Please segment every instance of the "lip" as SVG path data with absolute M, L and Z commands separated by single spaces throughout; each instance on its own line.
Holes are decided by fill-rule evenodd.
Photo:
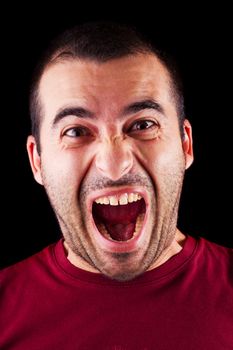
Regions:
M 92 207 L 93 203 L 96 199 L 100 197 L 115 196 L 119 196 L 125 193 L 136 193 L 142 196 L 145 201 L 147 208 L 149 205 L 149 201 L 148 194 L 144 189 L 137 187 L 133 186 L 135 187 L 124 187 L 112 189 L 108 189 L 96 191 L 90 195 L 90 196 L 87 201 L 87 207 L 89 212 L 92 213 Z
M 107 189 L 94 192 L 88 199 L 88 209 L 90 216 L 91 220 L 91 224 L 93 228 L 94 237 L 99 247 L 108 252 L 113 253 L 125 253 L 134 251 L 142 245 L 143 238 L 145 233 L 146 224 L 148 219 L 149 211 L 149 200 L 147 192 L 141 188 L 137 187 L 123 187 L 125 188 L 111 189 Z M 121 241 L 111 241 L 102 236 L 96 226 L 94 219 L 92 215 L 92 207 L 93 203 L 97 198 L 107 196 L 115 195 L 119 196 L 124 193 L 133 193 L 137 193 L 142 196 L 145 202 L 146 206 L 146 210 L 144 219 L 142 227 L 140 232 L 134 238 L 127 242 Z

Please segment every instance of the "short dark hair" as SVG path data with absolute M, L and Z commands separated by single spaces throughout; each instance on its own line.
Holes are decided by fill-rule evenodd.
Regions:
M 124 24 L 109 22 L 92 22 L 78 25 L 66 31 L 56 38 L 41 58 L 35 70 L 32 80 L 30 92 L 30 103 L 31 131 L 37 142 L 38 151 L 40 151 L 40 127 L 43 111 L 43 107 L 40 101 L 39 94 L 39 86 L 42 75 L 48 65 L 58 61 L 72 58 L 87 59 L 97 62 L 103 63 L 109 60 L 131 55 L 152 53 L 158 58 L 168 71 L 171 79 L 171 91 L 176 105 L 181 134 L 183 134 L 184 106 L 182 84 L 175 62 L 171 57 L 169 57 L 157 47 L 134 28 Z

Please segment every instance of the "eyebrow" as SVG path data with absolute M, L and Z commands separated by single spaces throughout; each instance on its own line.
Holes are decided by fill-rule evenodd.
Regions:
M 53 121 L 53 126 L 55 126 L 59 121 L 68 116 L 75 116 L 81 118 L 95 119 L 95 118 L 94 114 L 90 111 L 84 108 L 80 107 L 69 107 L 65 108 L 62 108 L 57 112 Z
M 62 108 L 57 112 L 53 121 L 53 126 L 57 126 L 55 125 L 61 120 L 68 116 L 75 116 L 79 118 L 90 119 L 96 119 L 96 117 L 94 113 L 89 110 L 82 107 L 68 107 Z M 156 111 L 164 115 L 164 110 L 160 104 L 154 100 L 150 99 L 145 99 L 147 100 L 138 101 L 133 103 L 129 105 L 124 108 L 121 114 L 122 116 L 126 116 L 130 114 L 136 113 L 146 109 L 151 109 Z
M 126 115 L 136 113 L 146 109 L 151 109 L 156 111 L 160 113 L 160 114 L 164 114 L 164 110 L 160 104 L 156 101 L 151 99 L 147 99 L 141 101 L 135 102 L 126 107 L 123 111 L 123 115 Z

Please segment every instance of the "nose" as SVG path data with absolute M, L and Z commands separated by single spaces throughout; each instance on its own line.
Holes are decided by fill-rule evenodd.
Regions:
M 96 169 L 100 172 L 102 176 L 107 177 L 114 181 L 118 180 L 124 175 L 128 173 L 131 169 L 133 165 L 133 156 L 128 146 L 127 145 L 125 140 L 119 138 L 112 141 L 106 141 L 101 143 L 96 156 Z

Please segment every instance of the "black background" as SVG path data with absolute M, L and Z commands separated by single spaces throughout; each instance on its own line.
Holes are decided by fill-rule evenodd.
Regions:
M 25 10 L 14 8 L 2 12 L 5 22 L 1 29 L 1 142 L 1 171 L 2 179 L 1 203 L 2 223 L 0 253 L 0 267 L 6 266 L 33 254 L 60 237 L 59 229 L 43 188 L 34 181 L 26 155 L 25 142 L 30 129 L 28 107 L 28 91 L 31 74 L 39 56 L 50 40 L 62 30 L 80 22 L 96 20 L 113 20 L 135 25 L 148 36 L 157 38 L 170 53 L 174 55 L 180 68 L 184 83 L 186 113 L 193 127 L 195 162 L 187 172 L 180 206 L 179 227 L 185 232 L 195 236 L 201 236 L 222 245 L 233 247 L 233 239 L 231 226 L 232 192 L 231 172 L 232 154 L 232 134 L 231 130 L 232 114 L 232 26 L 231 10 L 223 6 L 196 7 L 189 3 L 188 7 L 171 7 L 167 4 L 161 9 L 154 2 L 153 8 L 145 4 L 126 10 L 122 4 L 92 8 L 91 3 L 86 10 L 67 3 L 48 12 L 47 7 L 33 8 Z

